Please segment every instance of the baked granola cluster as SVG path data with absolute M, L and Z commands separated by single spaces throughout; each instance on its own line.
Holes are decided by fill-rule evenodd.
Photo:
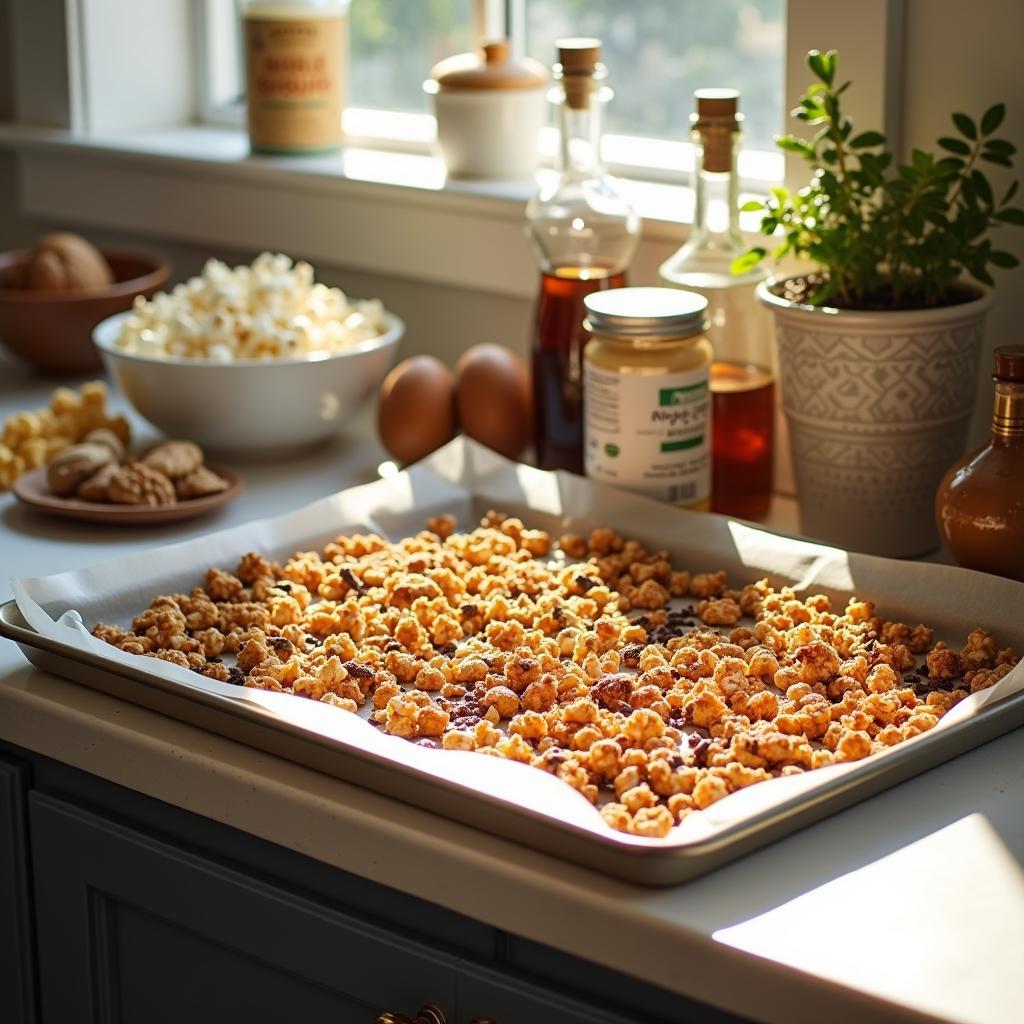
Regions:
M 457 533 L 452 515 L 429 520 L 426 531 L 394 543 L 375 535 L 339 536 L 321 552 L 300 552 L 281 565 L 255 553 L 245 554 L 233 574 L 214 567 L 191 593 L 160 596 L 126 629 L 99 623 L 93 635 L 129 653 L 166 660 L 219 681 L 298 695 L 353 713 L 362 711 L 385 732 L 431 747 L 465 750 L 519 761 L 553 774 L 594 802 L 610 827 L 641 836 L 664 837 L 680 821 L 738 789 L 779 776 L 859 759 L 935 727 L 941 717 L 970 693 L 996 684 L 1018 660 L 980 628 L 958 650 L 933 641 L 933 630 L 880 618 L 871 603 L 854 599 L 837 611 L 825 595 L 803 596 L 760 580 L 735 590 L 722 572 L 692 574 L 676 568 L 665 551 L 651 551 L 609 529 L 552 539 L 514 518 L 491 512 L 473 532 Z

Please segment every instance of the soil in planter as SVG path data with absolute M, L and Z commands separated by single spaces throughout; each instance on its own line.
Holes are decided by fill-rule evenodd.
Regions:
M 955 286 L 949 289 L 943 302 L 930 306 L 921 301 L 919 297 L 907 296 L 898 305 L 893 301 L 891 287 L 885 287 L 867 297 L 863 303 L 846 305 L 836 296 L 832 296 L 825 305 L 830 307 L 855 311 L 903 311 L 937 308 L 945 308 L 966 303 L 977 299 L 980 293 L 967 286 Z M 775 283 L 769 288 L 773 294 L 795 304 L 810 305 L 810 297 L 828 280 L 823 274 L 813 273 L 801 277 L 789 278 Z

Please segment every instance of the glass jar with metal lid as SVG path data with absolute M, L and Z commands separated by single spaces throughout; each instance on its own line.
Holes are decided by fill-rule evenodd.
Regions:
M 709 375 L 713 348 L 705 336 L 707 299 L 695 293 L 675 288 L 631 287 L 593 293 L 584 299 L 587 315 L 584 325 L 591 337 L 584 351 L 584 451 L 586 476 L 688 508 L 704 510 L 710 509 L 711 481 L 711 449 Z

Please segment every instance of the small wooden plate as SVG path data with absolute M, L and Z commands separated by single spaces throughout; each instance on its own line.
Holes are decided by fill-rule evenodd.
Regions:
M 11 490 L 21 502 L 46 513 L 72 519 L 121 525 L 151 525 L 185 520 L 212 512 L 236 498 L 243 490 L 243 481 L 236 472 L 221 467 L 209 466 L 210 469 L 229 483 L 229 488 L 219 493 L 161 506 L 129 505 L 85 501 L 75 498 L 55 497 L 48 489 L 45 467 L 25 473 L 15 480 Z

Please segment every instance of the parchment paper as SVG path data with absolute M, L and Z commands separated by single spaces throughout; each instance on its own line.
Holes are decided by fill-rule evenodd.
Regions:
M 683 511 L 567 474 L 544 472 L 512 462 L 462 437 L 399 475 L 335 494 L 291 513 L 67 573 L 12 581 L 18 607 L 32 627 L 43 635 L 189 688 L 248 703 L 292 724 L 387 758 L 413 769 L 563 820 L 606 839 L 637 846 L 688 845 L 857 768 L 855 761 L 746 787 L 685 820 L 667 839 L 650 839 L 613 832 L 585 799 L 555 777 L 522 764 L 465 752 L 423 748 L 380 732 L 358 716 L 304 698 L 223 684 L 166 662 L 129 655 L 89 635 L 96 621 L 126 625 L 158 594 L 190 592 L 211 565 L 232 570 L 242 554 L 253 549 L 284 560 L 297 550 L 318 549 L 340 533 L 372 531 L 395 538 L 420 531 L 429 515 L 453 512 L 462 528 L 475 525 L 483 511 L 493 508 L 521 516 L 528 526 L 549 529 L 555 535 L 607 525 L 654 548 L 667 548 L 678 566 L 697 572 L 725 569 L 734 587 L 767 576 L 772 584 L 828 594 L 840 608 L 851 594 L 875 602 L 885 618 L 934 626 L 937 636 L 958 649 L 970 631 L 979 625 L 1019 653 L 1024 652 L 1024 584 L 952 567 L 863 556 L 769 532 L 724 517 Z M 949 729 L 989 704 L 1024 689 L 1023 662 L 994 687 L 967 698 L 940 720 L 937 729 Z

